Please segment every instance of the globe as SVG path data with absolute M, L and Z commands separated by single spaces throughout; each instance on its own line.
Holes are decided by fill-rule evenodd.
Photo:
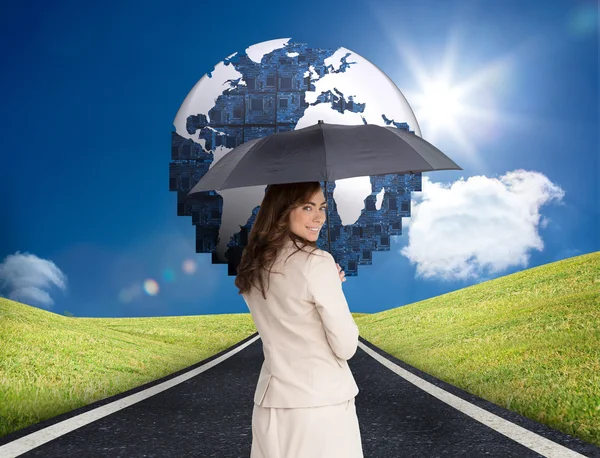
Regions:
M 198 193 L 188 197 L 188 192 L 217 161 L 235 147 L 247 141 L 279 132 L 303 128 L 322 120 L 327 123 L 351 125 L 364 124 L 391 125 L 422 136 L 416 118 L 406 99 L 392 80 L 373 64 L 356 53 L 343 47 L 332 49 L 315 48 L 286 38 L 259 43 L 231 55 L 218 64 L 195 84 L 181 105 L 175 117 L 169 173 L 169 190 L 177 192 L 177 216 L 190 216 L 196 231 L 196 253 L 212 253 L 212 263 L 228 264 L 228 275 L 234 275 L 267 186 L 256 186 Z M 402 234 L 402 217 L 410 217 L 411 191 L 421 191 L 421 173 L 355 177 L 328 183 L 326 195 L 330 209 L 317 243 L 319 248 L 329 251 L 349 276 L 358 275 L 358 265 L 372 265 L 372 251 L 390 251 L 390 236 Z M 327 223 L 330 231 L 331 246 L 327 236 Z

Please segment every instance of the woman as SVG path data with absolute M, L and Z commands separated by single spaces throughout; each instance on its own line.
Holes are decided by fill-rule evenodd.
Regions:
M 359 391 L 347 362 L 356 352 L 358 341 L 358 329 L 349 310 L 342 288 L 343 273 L 339 272 L 332 255 L 317 248 L 316 242 L 320 230 L 326 219 L 326 200 L 318 182 L 271 185 L 267 190 L 243 253 L 235 282 L 249 309 L 262 341 L 264 359 L 254 397 L 251 458 L 363 458 L 362 445 L 354 400 Z

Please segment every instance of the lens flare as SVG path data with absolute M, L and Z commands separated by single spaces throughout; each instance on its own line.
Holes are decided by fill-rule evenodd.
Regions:
M 197 265 L 195 261 L 191 259 L 186 259 L 182 264 L 182 271 L 185 273 L 190 275 L 194 273 L 197 269 Z
M 573 35 L 580 36 L 585 36 L 593 34 L 598 28 L 598 5 L 591 2 L 590 3 L 579 5 L 570 12 L 568 23 L 568 28 Z
M 152 296 L 154 296 L 158 294 L 159 290 L 159 286 L 157 282 L 152 279 L 148 279 L 144 281 L 144 291 L 147 295 Z
M 118 297 L 119 301 L 124 303 L 128 303 L 132 301 L 133 299 L 133 295 L 131 291 L 127 289 L 124 289 L 119 292 Z
M 136 283 L 124 288 L 122 288 L 118 294 L 118 300 L 123 303 L 127 303 L 131 302 L 136 299 L 142 295 L 142 287 Z
M 164 270 L 163 274 L 163 278 L 166 282 L 170 283 L 174 281 L 175 279 L 175 273 L 173 269 L 169 268 L 168 268 Z

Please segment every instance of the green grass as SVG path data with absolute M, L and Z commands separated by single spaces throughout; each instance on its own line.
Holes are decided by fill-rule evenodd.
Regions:
M 147 318 L 83 318 L 65 317 L 23 304 L 0 298 L 0 340 L 3 344 L 0 349 L 0 437 L 43 420 L 156 380 L 201 361 L 233 345 L 257 331 L 248 313 L 242 314 Z
M 420 302 L 356 319 L 362 337 L 398 358 L 436 377 L 508 409 L 596 445 L 600 445 L 600 251 L 523 271 Z
M 483 398 L 591 443 L 600 444 L 600 251 L 527 270 L 413 304 L 375 314 L 353 313 L 362 337 L 409 364 Z M 0 418 L 0 436 L 163 377 L 200 361 L 233 345 L 257 331 L 249 313 L 182 317 L 98 319 L 66 317 L 5 299 L 0 298 Z

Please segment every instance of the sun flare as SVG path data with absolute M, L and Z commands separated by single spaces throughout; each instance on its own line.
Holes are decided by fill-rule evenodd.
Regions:
M 422 83 L 423 93 L 413 97 L 420 113 L 419 119 L 431 124 L 437 128 L 448 129 L 454 129 L 456 126 L 454 120 L 464 109 L 462 103 L 460 91 L 456 87 L 452 87 L 448 81 L 436 80 Z
M 414 82 L 413 90 L 403 91 L 416 116 L 424 139 L 434 144 L 445 136 L 457 143 L 462 153 L 473 160 L 477 159 L 476 143 L 492 141 L 497 138 L 499 123 L 512 124 L 518 120 L 499 111 L 497 102 L 506 88 L 510 87 L 510 79 L 515 53 L 496 59 L 469 73 L 469 77 L 460 79 L 457 75 L 456 68 L 460 61 L 461 51 L 457 45 L 457 36 L 455 32 L 447 42 L 447 47 L 439 64 L 431 64 L 430 69 L 426 70 L 424 64 L 407 42 L 396 38 L 396 48 L 399 56 L 403 59 Z

